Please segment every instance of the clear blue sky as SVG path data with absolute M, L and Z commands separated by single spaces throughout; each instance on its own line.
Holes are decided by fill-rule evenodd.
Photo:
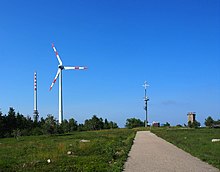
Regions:
M 143 84 L 146 79 L 150 85 L 147 91 L 149 98 L 149 121 L 169 122 L 173 125 L 187 123 L 187 112 L 196 112 L 198 121 L 202 123 L 209 114 L 215 119 L 220 119 L 220 0 L 214 0 L 138 0 L 126 0 L 122 1 L 114 0 L 103 1 L 99 0 L 69 0 L 61 1 L 55 0 L 51 1 L 39 0 L 35 1 L 21 0 L 1 0 L 0 5 L 0 57 L 1 61 L 0 86 L 0 109 L 6 115 L 10 106 L 24 115 L 33 115 L 33 79 L 34 71 L 38 72 L 38 109 L 42 118 L 49 114 L 53 114 L 58 120 L 58 81 L 49 93 L 49 88 L 57 71 L 58 63 L 50 43 L 54 43 L 65 65 L 85 65 L 90 68 L 86 71 L 63 71 L 64 118 L 68 119 L 72 117 L 80 123 L 94 115 L 114 121 L 123 127 L 127 118 L 135 117 L 144 120 L 145 116 L 143 99 L 144 93 Z

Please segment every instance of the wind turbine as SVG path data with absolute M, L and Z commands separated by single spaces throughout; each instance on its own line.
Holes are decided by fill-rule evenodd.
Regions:
M 79 66 L 63 66 L 63 64 L 55 47 L 53 43 L 52 46 L 52 47 L 54 51 L 56 56 L 59 63 L 58 68 L 58 70 L 54 79 L 50 87 L 50 91 L 51 90 L 56 81 L 59 75 L 59 124 L 61 124 L 63 120 L 63 107 L 62 90 L 62 70 L 83 70 L 87 69 L 87 67 Z

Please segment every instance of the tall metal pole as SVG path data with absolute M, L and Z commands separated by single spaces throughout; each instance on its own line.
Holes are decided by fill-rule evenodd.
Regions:
M 34 121 L 37 122 L 38 120 L 38 113 L 39 115 L 37 108 L 37 74 L 38 73 L 34 72 L 34 114 L 33 112 L 34 116 Z
M 149 85 L 148 85 L 146 81 L 145 81 L 143 86 L 145 90 L 145 97 L 144 95 L 145 107 L 144 108 L 146 112 L 145 125 L 146 128 L 148 125 L 148 112 L 147 109 L 148 111 L 147 106 L 147 101 L 149 101 L 149 99 L 146 94 L 146 90 Z

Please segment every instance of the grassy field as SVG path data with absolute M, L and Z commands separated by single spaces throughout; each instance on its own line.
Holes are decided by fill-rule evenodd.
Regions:
M 91 171 L 93 172 L 98 171 L 102 172 L 106 171 L 110 172 L 112 171 L 116 172 L 122 171 L 124 162 L 126 161 L 128 153 L 132 145 L 135 134 L 135 130 L 123 129 L 118 129 L 116 130 L 95 131 L 85 132 L 76 132 L 64 135 L 48 136 L 34 136 L 20 137 L 19 140 L 11 138 L 0 139 L 0 171 L 69 171 Z
M 220 138 L 220 129 L 215 129 L 203 128 L 197 129 L 177 128 L 152 128 L 151 131 L 160 137 L 164 139 L 189 153 L 194 156 L 220 169 L 220 142 L 212 142 L 211 140 L 214 138 Z
M 122 171 L 124 162 L 126 161 L 128 153 L 132 145 L 136 131 L 149 130 L 145 128 L 139 128 L 135 129 L 124 129 L 108 130 L 84 132 L 75 132 L 63 135 L 39 136 L 32 136 L 20 137 L 19 139 L 11 138 L 0 139 L 0 172 L 15 171 L 72 171 L 76 172 L 81 171 L 85 172 L 89 171 L 93 172 L 98 171 L 103 172 L 107 171 L 112 172 Z M 214 166 L 220 169 L 220 142 L 210 142 L 214 138 L 220 138 L 220 129 L 213 129 L 203 128 L 199 129 L 175 128 L 165 128 L 152 128 L 151 131 L 161 137 L 189 153 Z

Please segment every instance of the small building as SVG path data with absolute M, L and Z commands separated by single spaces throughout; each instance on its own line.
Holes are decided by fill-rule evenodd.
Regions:
M 187 114 L 188 118 L 188 123 L 191 122 L 192 123 L 196 121 L 195 116 L 196 116 L 195 112 L 190 112 Z
M 160 123 L 158 122 L 153 121 L 152 126 L 153 127 L 160 127 Z

